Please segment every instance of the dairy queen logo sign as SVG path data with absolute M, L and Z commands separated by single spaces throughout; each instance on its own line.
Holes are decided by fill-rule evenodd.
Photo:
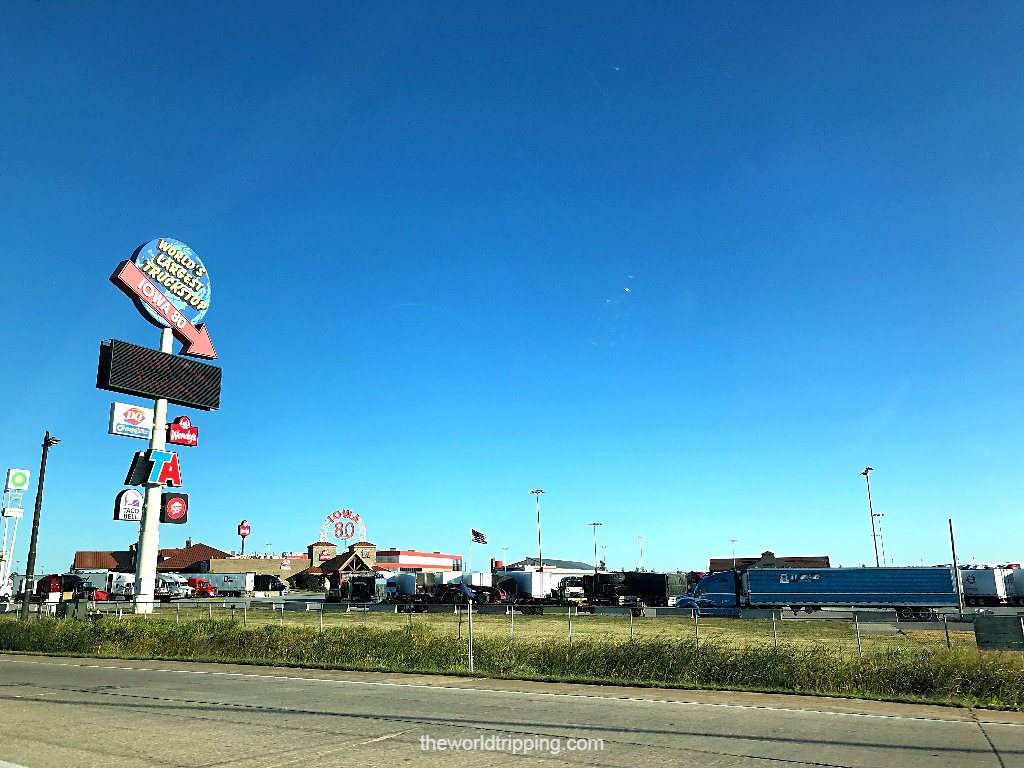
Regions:
M 173 423 L 168 426 L 167 442 L 175 445 L 194 446 L 198 445 L 198 428 L 191 425 L 190 419 L 186 416 L 182 416 L 175 419 Z

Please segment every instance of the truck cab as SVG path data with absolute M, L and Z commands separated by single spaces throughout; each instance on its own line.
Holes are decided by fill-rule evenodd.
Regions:
M 195 577 L 186 579 L 189 587 L 193 588 L 196 597 L 213 597 L 216 592 L 208 579 Z
M 701 579 L 690 594 L 677 598 L 676 607 L 693 609 L 700 613 L 713 613 L 717 615 L 732 615 L 738 612 L 740 605 L 739 583 L 735 571 L 724 571 L 710 574 Z

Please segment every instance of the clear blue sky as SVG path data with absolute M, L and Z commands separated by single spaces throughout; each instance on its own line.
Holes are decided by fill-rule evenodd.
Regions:
M 76 549 L 124 548 L 137 536 L 136 525 L 111 521 L 112 502 L 140 441 L 105 434 L 111 394 L 94 389 L 98 342 L 112 337 L 156 347 L 158 335 L 107 277 L 142 242 L 169 236 L 189 244 L 206 262 L 215 291 L 206 320 L 224 370 L 223 408 L 211 414 L 184 410 L 200 429 L 200 447 L 180 450 L 191 522 L 162 528 L 161 545 L 180 546 L 186 537 L 231 550 L 240 518 L 250 520 L 256 550 L 303 550 L 331 510 L 349 507 L 365 516 L 370 540 L 381 546 L 467 553 L 470 525 L 489 534 L 490 547 L 474 547 L 474 566 L 508 547 L 510 560 L 537 553 L 531 488 L 542 488 L 545 555 L 590 561 L 594 520 L 612 567 L 636 567 L 641 534 L 648 568 L 705 568 L 710 556 L 759 554 L 826 554 L 843 566 L 873 559 L 862 468 L 869 463 L 888 554 L 899 565 L 950 561 L 946 518 L 954 518 L 962 560 L 1024 560 L 1018 525 L 1024 496 L 1022 382 L 1024 154 L 1024 6 L 1019 3 L 167 3 L 68 5 L 11 1 L 0 30 L 0 289 L 3 297 L 0 467 L 38 468 L 41 434 L 48 429 L 64 441 L 51 452 L 40 541 L 40 570 L 66 569 Z M 25 565 L 28 522 L 19 529 L 18 559 Z

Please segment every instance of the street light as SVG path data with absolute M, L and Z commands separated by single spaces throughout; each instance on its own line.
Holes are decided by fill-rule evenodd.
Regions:
M 645 537 L 641 535 L 636 537 L 640 542 L 640 570 L 642 571 L 644 570 L 643 561 L 643 541 Z
M 597 531 L 597 527 L 602 525 L 602 523 L 598 522 L 587 523 L 587 525 L 593 528 L 594 538 L 594 566 L 595 576 L 597 573 L 597 537 L 596 539 Z
M 503 568 L 507 568 L 508 565 L 507 560 L 507 551 L 508 547 L 507 546 L 503 547 L 502 546 L 503 554 Z
M 529 492 L 535 495 L 537 500 L 537 520 L 538 542 L 538 571 L 543 573 L 543 565 L 541 539 L 540 505 L 540 494 L 543 494 L 545 491 L 541 489 L 536 489 Z
M 861 474 L 865 477 L 867 486 L 867 493 L 869 505 L 869 513 L 871 521 L 873 543 L 876 562 L 876 567 L 879 567 L 878 541 L 875 526 L 875 513 L 873 513 L 869 474 L 874 469 L 868 465 Z
M 602 561 L 605 572 L 608 570 L 607 557 L 606 553 L 607 545 L 601 545 L 602 551 Z
M 37 554 L 37 544 L 43 497 L 44 482 L 49 448 L 60 442 L 60 440 L 51 436 L 47 430 L 43 439 L 41 460 L 34 511 L 33 521 L 25 575 L 22 588 L 23 596 L 20 617 L 23 621 L 28 619 L 32 592 L 34 592 L 34 577 Z
M 733 572 L 736 568 L 735 545 L 737 539 L 730 539 L 732 547 Z

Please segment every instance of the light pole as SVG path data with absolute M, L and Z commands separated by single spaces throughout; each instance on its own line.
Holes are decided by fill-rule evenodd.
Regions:
M 607 550 L 607 545 L 601 545 L 602 551 L 602 561 L 605 571 L 609 570 L 608 569 L 606 550 Z
M 503 554 L 503 568 L 507 568 L 508 563 L 507 562 L 507 551 L 508 547 L 507 546 L 503 547 L 502 546 Z
M 597 565 L 597 528 L 603 524 L 599 522 L 594 522 L 586 524 L 593 528 L 594 538 L 594 570 L 596 575 L 598 570 Z
M 26 567 L 26 573 L 22 588 L 23 596 L 20 617 L 23 621 L 28 619 L 31 597 L 35 587 L 34 582 L 34 576 L 37 552 L 38 533 L 42 507 L 45 473 L 49 448 L 57 444 L 60 440 L 50 436 L 50 432 L 46 431 L 43 439 L 41 460 L 34 511 L 33 521 Z
M 538 571 L 543 573 L 543 561 L 542 556 L 541 533 L 540 508 L 540 494 L 543 494 L 545 491 L 541 489 L 536 489 L 529 492 L 536 496 L 537 504 L 537 520 L 538 542 Z
M 737 539 L 730 539 L 732 547 L 733 572 L 736 568 L 735 545 Z
M 636 537 L 640 542 L 640 570 L 642 571 L 644 570 L 643 559 L 643 541 L 645 537 L 641 535 Z
M 866 481 L 869 506 L 869 513 L 871 521 L 873 543 L 876 562 L 876 567 L 879 567 L 879 563 L 878 542 L 875 527 L 875 515 L 873 512 L 869 474 L 874 469 L 868 465 L 861 474 L 865 477 Z

